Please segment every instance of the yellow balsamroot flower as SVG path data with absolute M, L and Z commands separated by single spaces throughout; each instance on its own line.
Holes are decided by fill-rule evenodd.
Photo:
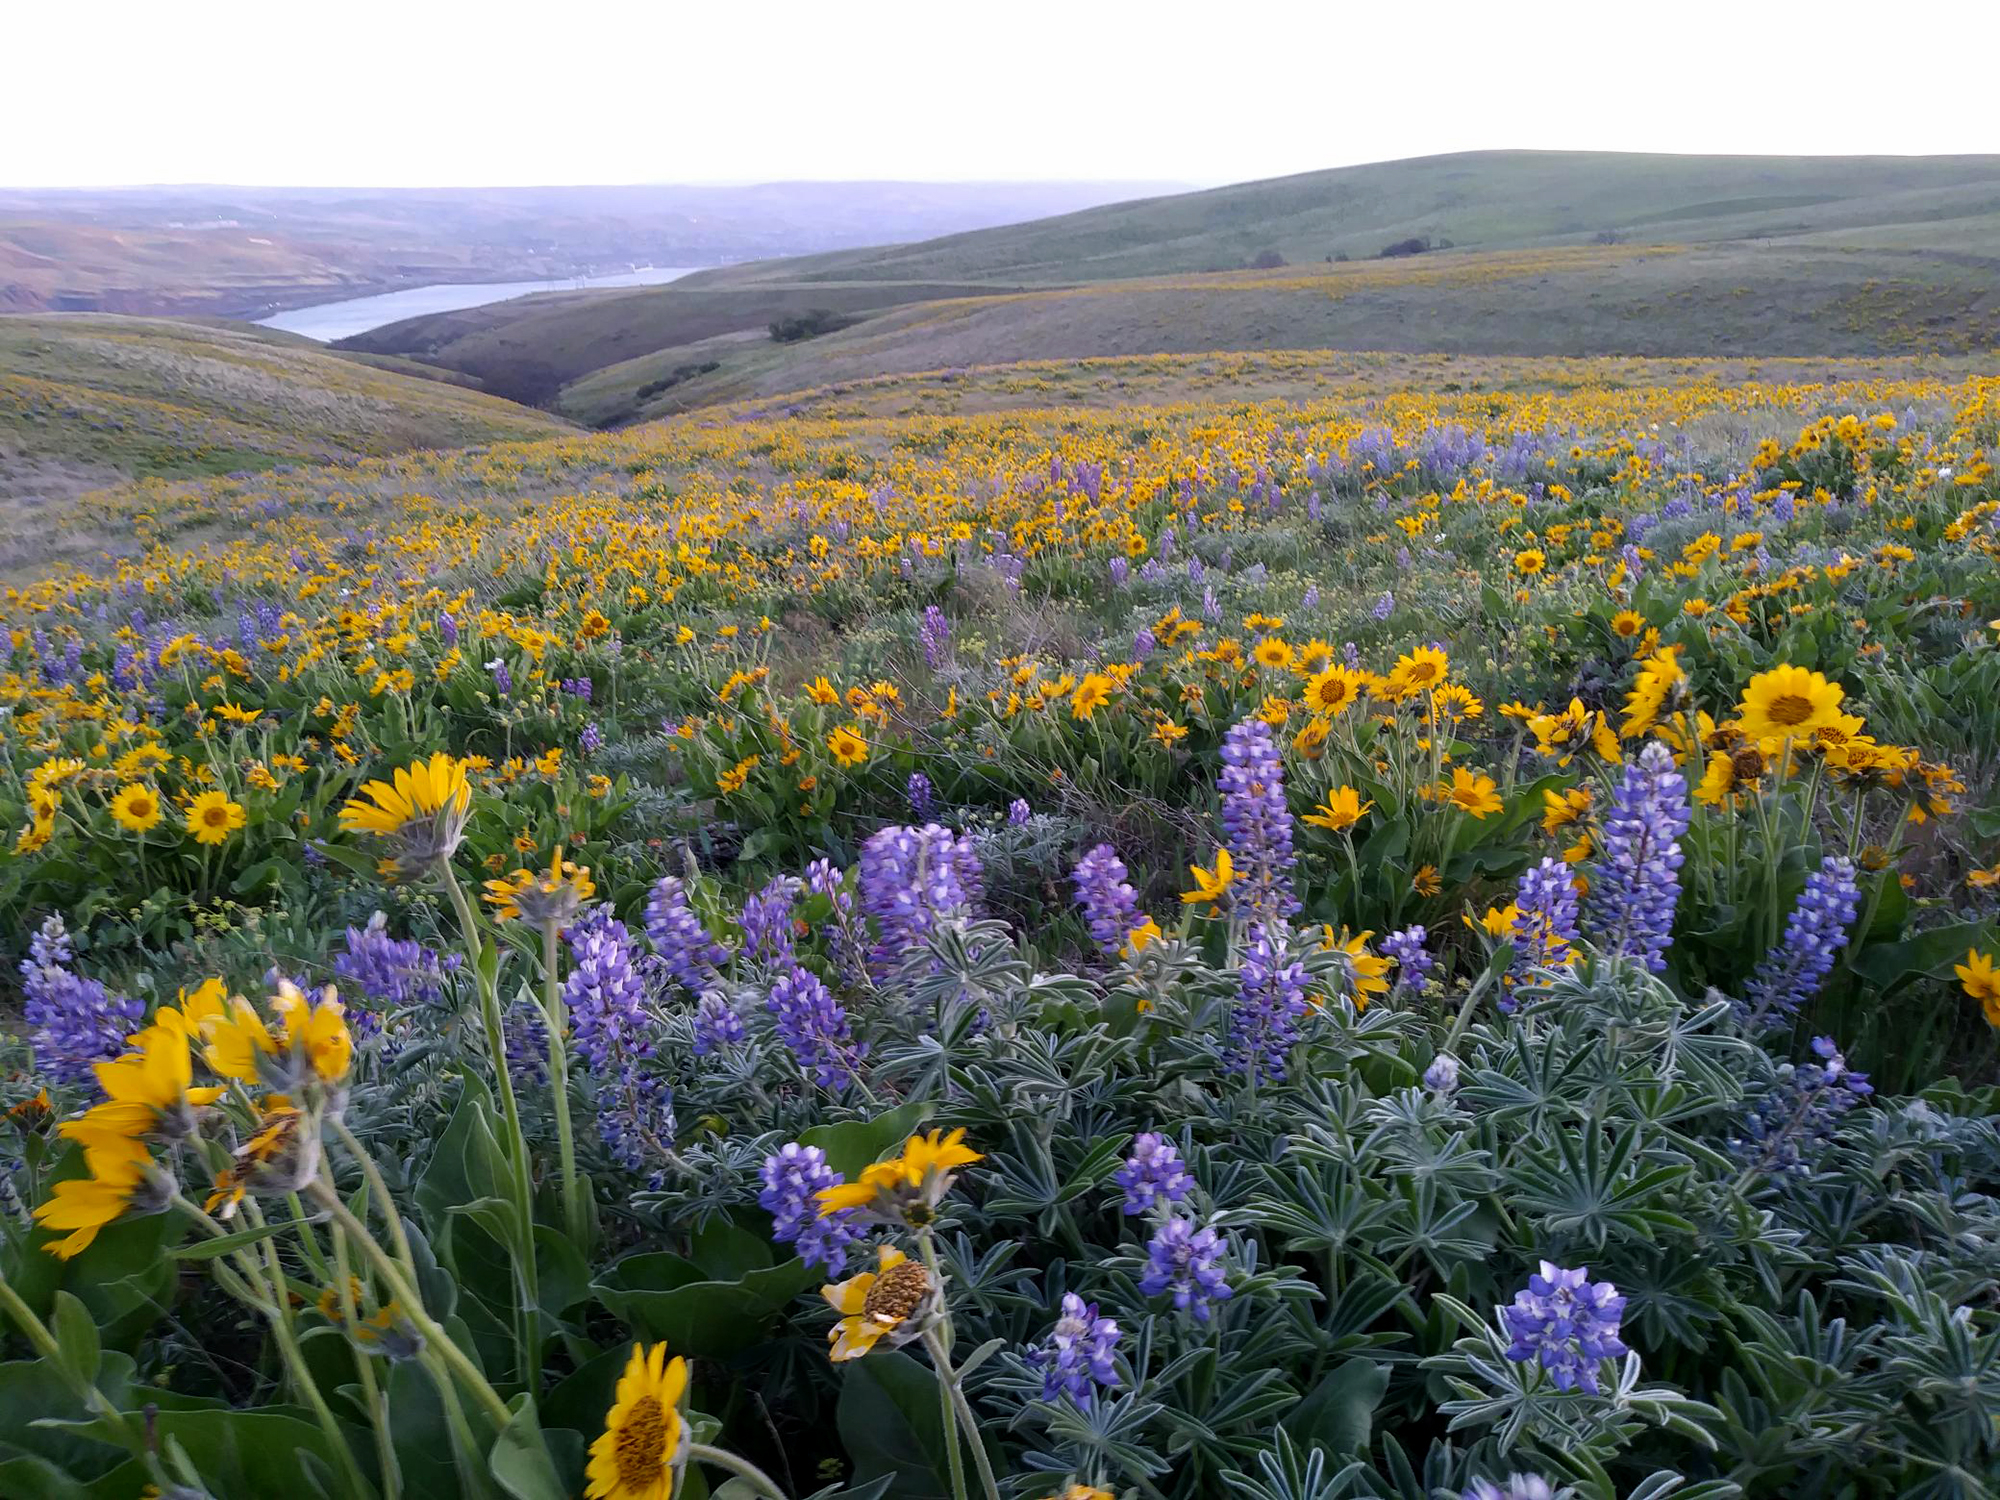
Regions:
M 1308 680 L 1303 693 L 1303 701 L 1313 713 L 1330 718 L 1339 716 L 1352 706 L 1366 689 L 1369 681 L 1369 674 L 1341 665 L 1333 665 Z
M 1089 720 L 1096 710 L 1110 701 L 1114 684 L 1110 677 L 1097 673 L 1089 673 L 1076 688 L 1071 705 L 1072 718 L 1083 720 Z
M 1513 566 L 1515 571 L 1525 577 L 1531 577 L 1543 572 L 1547 564 L 1546 554 L 1539 548 L 1527 548 L 1516 552 L 1513 559 Z
M 1438 871 L 1434 865 L 1423 864 L 1412 875 L 1412 890 L 1420 896 L 1433 897 L 1441 893 L 1442 883 Z
M 1443 651 L 1427 646 L 1400 656 L 1384 682 L 1384 692 L 1392 701 L 1401 702 L 1444 682 L 1449 672 L 1448 658 Z
M 1845 691 L 1819 673 L 1790 665 L 1781 665 L 1751 677 L 1738 708 L 1742 733 L 1753 741 L 1772 742 L 1805 737 L 1844 718 L 1839 710 Z
M 158 793 L 149 784 L 134 783 L 122 787 L 113 798 L 111 809 L 115 821 L 121 826 L 133 832 L 143 833 L 158 825 L 162 819 L 163 811 Z
M 1250 654 L 1259 666 L 1267 670 L 1282 670 L 1290 668 L 1294 661 L 1294 651 L 1290 644 L 1279 636 L 1269 636 L 1257 643 Z
M 868 742 L 854 727 L 841 726 L 826 737 L 827 748 L 841 766 L 852 768 L 865 763 L 869 757 L 870 749 Z
M 1226 848 L 1217 851 L 1214 865 L 1211 869 L 1193 864 L 1189 868 L 1196 887 L 1181 894 L 1181 900 L 1186 904 L 1203 903 L 1218 904 L 1233 882 L 1235 875 L 1230 852 Z
M 647 1349 L 636 1343 L 621 1377 L 601 1435 L 592 1443 L 586 1474 L 586 1500 L 671 1500 L 686 1462 L 684 1421 L 679 1410 L 687 1388 L 687 1368 L 684 1358 L 667 1359 L 668 1347 L 664 1342 Z
M 1967 996 L 1980 1002 L 1986 1020 L 1990 1026 L 2000 1028 L 2000 976 L 1992 956 L 1976 949 L 1968 950 L 1965 963 L 1956 965 L 1954 970 Z
M 60 1134 L 89 1148 L 150 1137 L 172 1142 L 185 1138 L 195 1130 L 194 1108 L 213 1102 L 223 1091 L 219 1088 L 193 1089 L 188 1033 L 180 1024 L 151 1025 L 132 1038 L 135 1050 L 96 1065 L 94 1071 L 106 1098 L 79 1119 L 62 1124 Z
M 1109 1491 L 1081 1483 L 1073 1483 L 1062 1491 L 1042 1498 L 1045 1500 L 1115 1500 L 1114 1495 Z
M 1122 955 L 1132 958 L 1160 940 L 1163 934 L 1156 921 L 1149 916 L 1144 923 L 1131 929 Z
M 392 859 L 398 873 L 411 877 L 426 873 L 449 860 L 461 842 L 473 797 L 464 762 L 440 751 L 394 772 L 392 783 L 375 780 L 364 784 L 361 797 L 348 800 L 339 813 L 340 826 L 346 831 L 363 833 L 393 841 L 399 849 Z
M 1575 822 L 1592 808 L 1594 798 L 1592 790 L 1587 785 L 1560 791 L 1545 789 L 1543 793 L 1544 813 L 1541 824 L 1544 831 L 1551 834 Z
M 245 827 L 246 810 L 219 791 L 207 791 L 198 795 L 188 807 L 185 819 L 187 829 L 201 845 L 211 846 L 223 844 L 231 833 Z
M 90 1175 L 55 1183 L 48 1198 L 34 1208 L 34 1217 L 46 1231 L 67 1231 L 66 1237 L 46 1243 L 45 1250 L 66 1261 L 86 1251 L 104 1227 L 129 1213 L 143 1214 L 162 1211 L 171 1199 L 172 1185 L 155 1172 L 148 1151 L 136 1142 L 127 1140 L 87 1148 L 84 1156 Z
M 911 1135 L 900 1155 L 864 1168 L 858 1180 L 820 1190 L 816 1195 L 821 1217 L 846 1209 L 858 1211 L 865 1218 L 920 1227 L 932 1222 L 937 1207 L 954 1182 L 957 1168 L 984 1158 L 963 1143 L 963 1128 L 948 1133 L 934 1129 L 927 1135 Z
M 1624 738 L 1632 738 L 1652 730 L 1686 678 L 1675 648 L 1667 648 L 1645 659 L 1625 706 L 1625 718 L 1618 731 Z
M 1322 805 L 1303 817 L 1302 822 L 1340 833 L 1350 828 L 1375 805 L 1372 801 L 1362 802 L 1355 788 L 1343 785 L 1328 792 Z
M 1497 791 L 1497 782 L 1482 773 L 1474 773 L 1461 766 L 1454 768 L 1452 783 L 1439 785 L 1439 793 L 1462 811 L 1479 820 L 1502 810 L 1504 804 Z
M 1394 960 L 1368 952 L 1366 945 L 1372 929 L 1349 937 L 1344 927 L 1337 938 L 1331 926 L 1324 926 L 1322 948 L 1339 952 L 1348 975 L 1350 994 L 1357 1010 L 1365 1010 L 1371 999 L 1388 991 L 1391 983 L 1387 977 Z
M 518 868 L 508 877 L 486 880 L 484 900 L 493 907 L 499 920 L 524 920 L 534 925 L 566 923 L 596 892 L 589 867 L 581 867 L 563 858 L 562 846 L 558 845 L 545 874 Z
M 821 1296 L 842 1316 L 830 1333 L 830 1360 L 837 1363 L 860 1358 L 885 1338 L 893 1348 L 918 1336 L 937 1299 L 937 1289 L 924 1265 L 885 1243 L 878 1247 L 878 1267 L 873 1271 L 863 1271 L 841 1283 L 824 1285 Z
M 269 1004 L 279 1023 L 274 1032 L 251 1004 L 240 996 L 231 999 L 227 1012 L 205 1024 L 208 1064 L 219 1075 L 245 1083 L 259 1081 L 289 1092 L 313 1083 L 331 1087 L 343 1083 L 352 1061 L 352 1040 L 344 1019 L 344 1008 L 330 985 L 314 1001 L 289 981 L 281 981 Z

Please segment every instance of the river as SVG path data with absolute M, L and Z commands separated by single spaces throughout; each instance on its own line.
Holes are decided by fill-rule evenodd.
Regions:
M 642 267 L 624 273 L 535 281 L 465 284 L 435 284 L 291 309 L 257 321 L 259 325 L 329 343 L 407 318 L 474 307 L 542 292 L 588 288 L 637 287 L 667 283 L 698 269 L 689 267 Z

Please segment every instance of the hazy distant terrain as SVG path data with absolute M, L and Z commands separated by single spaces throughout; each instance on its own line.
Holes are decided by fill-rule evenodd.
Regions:
M 760 397 L 874 376 L 1052 359 L 1256 349 L 1363 349 L 1507 354 L 1836 355 L 1979 350 L 2000 345 L 2000 158 L 1777 158 L 1490 152 L 1377 164 L 1128 203 L 910 244 L 843 251 L 704 271 L 657 289 L 515 302 L 374 329 L 354 346 L 432 360 L 595 425 L 620 424 L 716 401 Z M 778 343 L 767 327 L 807 307 L 838 314 L 824 336 Z
M 429 283 L 545 279 L 645 265 L 708 265 L 901 241 L 1030 219 L 1171 188 L 1163 183 L 917 183 L 855 182 L 701 186 L 390 190 L 200 187 L 0 191 L 0 311 L 86 310 L 256 318 L 287 307 Z

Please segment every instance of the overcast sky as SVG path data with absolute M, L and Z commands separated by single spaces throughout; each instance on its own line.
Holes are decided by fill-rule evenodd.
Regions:
M 1986 83 L 2000 44 L 2000 7 L 1987 0 L 1857 5 L 1766 0 L 1481 4 L 1149 0 L 1013 0 L 1009 3 L 733 0 L 695 6 L 681 0 L 442 3 L 438 0 L 103 0 L 61 5 L 19 0 L 0 23 L 0 184 L 20 186 L 190 182 L 321 185 L 468 185 L 853 179 L 1143 179 L 1215 184 L 1366 161 L 1487 147 L 1806 153 L 2000 152 L 2000 112 Z

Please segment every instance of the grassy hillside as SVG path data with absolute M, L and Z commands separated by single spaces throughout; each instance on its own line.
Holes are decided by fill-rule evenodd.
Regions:
M 1588 243 L 1601 237 L 1655 244 L 1842 234 L 1861 244 L 1911 242 L 1929 244 L 1970 220 L 1973 244 L 1992 254 L 2000 243 L 2000 157 L 1813 157 L 1679 156 L 1577 152 L 1477 152 L 1350 167 L 1118 205 L 910 244 L 720 269 L 690 279 L 696 284 L 926 279 L 1067 282 L 1238 268 L 1267 250 L 1292 263 L 1371 257 L 1393 242 L 1414 237 L 1479 248 Z
M 1376 164 L 1136 202 L 912 244 L 766 262 L 698 273 L 663 288 L 558 295 L 392 325 L 351 342 L 354 347 L 435 361 L 594 426 L 622 425 L 717 401 L 755 399 L 874 376 L 1035 361 L 1226 350 L 1355 349 L 1536 355 L 1837 356 L 1987 349 L 2000 344 L 2000 157 L 1898 158 L 1683 157 L 1499 151 Z M 764 332 L 772 318 L 817 306 L 858 319 L 830 335 L 781 346 Z M 1384 247 L 1412 240 L 1434 249 L 1383 259 Z
M 895 374 L 974 370 L 1020 363 L 1243 350 L 1369 350 L 1500 355 L 1839 356 L 1988 350 L 2000 345 L 2000 280 L 1977 262 L 1944 253 L 1802 243 L 1684 247 L 1587 246 L 1440 253 L 1404 259 L 1133 280 L 888 309 L 847 330 L 792 347 L 747 337 L 667 349 L 581 377 L 564 390 L 557 409 L 592 426 L 647 419 L 711 402 L 753 400 Z
M 425 367 L 395 360 L 344 356 L 293 336 L 237 325 L 71 314 L 0 318 L 0 500 L 25 506 L 128 477 L 181 477 L 442 447 L 553 436 L 568 429 L 559 419 L 457 385 Z
M 475 377 L 489 390 L 524 401 L 543 402 L 577 376 L 656 351 L 722 335 L 748 331 L 762 338 L 773 319 L 821 308 L 846 318 L 903 303 L 982 295 L 990 288 L 929 282 L 865 282 L 858 285 L 706 287 L 681 295 L 677 283 L 604 292 L 555 292 L 403 320 L 340 341 L 339 348 L 425 360 Z

